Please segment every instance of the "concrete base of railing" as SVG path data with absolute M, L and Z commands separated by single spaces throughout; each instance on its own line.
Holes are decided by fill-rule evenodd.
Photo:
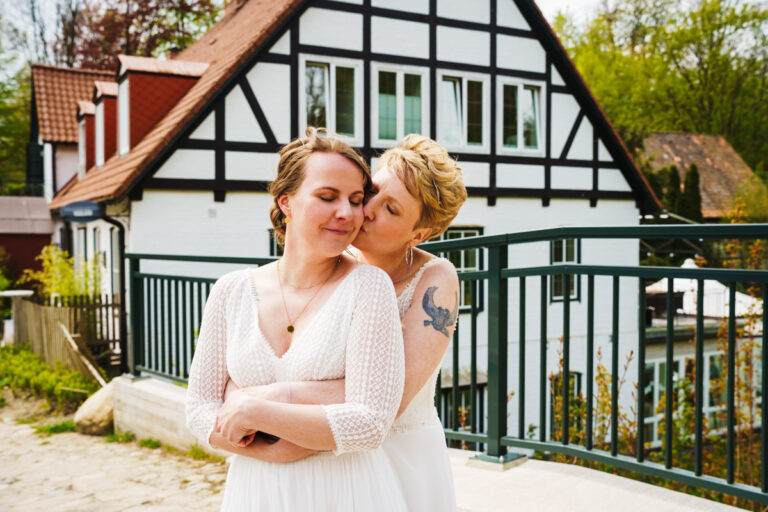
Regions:
M 138 378 L 130 376 L 116 377 L 114 401 L 114 431 L 132 432 L 138 439 L 151 438 L 178 449 L 185 451 L 194 445 L 214 455 L 226 458 L 233 454 L 223 451 L 210 449 L 202 445 L 186 426 L 185 415 L 185 406 L 186 388 L 155 378 Z
M 504 471 L 515 467 L 524 463 L 529 459 L 526 455 L 514 453 L 509 453 L 504 456 L 496 457 L 489 456 L 485 454 L 478 454 L 468 459 L 466 463 L 467 466 L 496 471 Z

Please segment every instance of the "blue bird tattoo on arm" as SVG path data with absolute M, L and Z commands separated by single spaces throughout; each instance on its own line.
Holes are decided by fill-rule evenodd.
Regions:
M 449 327 L 455 324 L 458 315 L 459 299 L 458 292 L 456 295 L 456 303 L 452 311 L 435 304 L 434 295 L 437 290 L 437 286 L 430 286 L 425 293 L 422 302 L 422 306 L 424 310 L 432 320 L 424 320 L 424 326 L 431 326 L 436 330 L 447 336 L 449 335 Z

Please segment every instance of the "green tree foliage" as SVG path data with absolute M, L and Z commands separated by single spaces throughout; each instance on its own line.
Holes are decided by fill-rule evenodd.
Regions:
M 28 68 L 24 68 L 12 75 L 5 75 L 2 71 L 14 67 L 15 59 L 4 50 L 0 39 L 0 193 L 7 194 L 19 189 L 23 191 L 23 186 L 26 179 L 26 146 L 29 137 L 30 115 L 30 85 Z
M 85 260 L 81 257 L 77 259 L 68 256 L 67 252 L 54 244 L 50 244 L 43 249 L 36 259 L 40 261 L 42 269 L 38 271 L 25 269 L 18 283 L 30 283 L 36 287 L 38 294 L 44 297 L 59 296 L 88 295 L 99 295 L 101 291 L 101 266 L 97 259 Z
M 603 2 L 597 14 L 582 27 L 578 27 L 561 14 L 553 24 L 579 70 L 621 135 L 633 150 L 639 148 L 643 136 L 654 131 L 675 131 L 723 135 L 753 169 L 768 162 L 768 50 L 768 9 L 756 1 L 722 0 L 699 0 L 691 3 L 674 0 L 608 0 Z
M 684 189 L 680 198 L 679 207 L 677 213 L 682 216 L 700 223 L 703 221 L 701 202 L 700 181 L 698 169 L 695 163 L 692 163 L 686 172 L 685 176 Z

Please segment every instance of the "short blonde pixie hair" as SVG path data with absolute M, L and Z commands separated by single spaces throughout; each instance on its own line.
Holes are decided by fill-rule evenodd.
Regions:
M 270 217 L 274 230 L 274 237 L 279 246 L 283 247 L 286 230 L 286 216 L 278 205 L 278 198 L 284 194 L 292 194 L 299 188 L 305 176 L 305 165 L 307 160 L 314 152 L 336 153 L 347 158 L 360 169 L 363 179 L 363 190 L 366 195 L 370 194 L 372 190 L 372 181 L 369 167 L 363 157 L 348 144 L 340 139 L 328 134 L 324 128 L 307 127 L 305 137 L 297 138 L 284 146 L 280 151 L 280 160 L 278 164 L 276 177 L 269 187 L 269 191 L 273 198 L 273 203 L 270 208 Z
M 415 228 L 432 228 L 431 237 L 435 237 L 443 233 L 449 226 L 457 214 L 467 197 L 461 170 L 457 163 L 440 144 L 425 136 L 416 134 L 408 134 L 393 147 L 385 151 L 381 156 L 378 165 L 380 169 L 389 168 L 399 177 L 411 195 L 422 201 L 422 211 Z

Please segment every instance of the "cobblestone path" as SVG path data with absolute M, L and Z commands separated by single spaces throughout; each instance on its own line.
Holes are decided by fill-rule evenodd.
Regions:
M 0 512 L 109 512 L 114 511 L 129 512 L 218 511 L 220 506 L 226 471 L 224 463 L 200 460 L 169 452 L 161 448 L 151 449 L 138 446 L 136 442 L 124 443 L 107 443 L 103 437 L 86 436 L 69 432 L 43 437 L 30 425 L 17 423 L 12 412 L 3 407 L 0 411 Z

